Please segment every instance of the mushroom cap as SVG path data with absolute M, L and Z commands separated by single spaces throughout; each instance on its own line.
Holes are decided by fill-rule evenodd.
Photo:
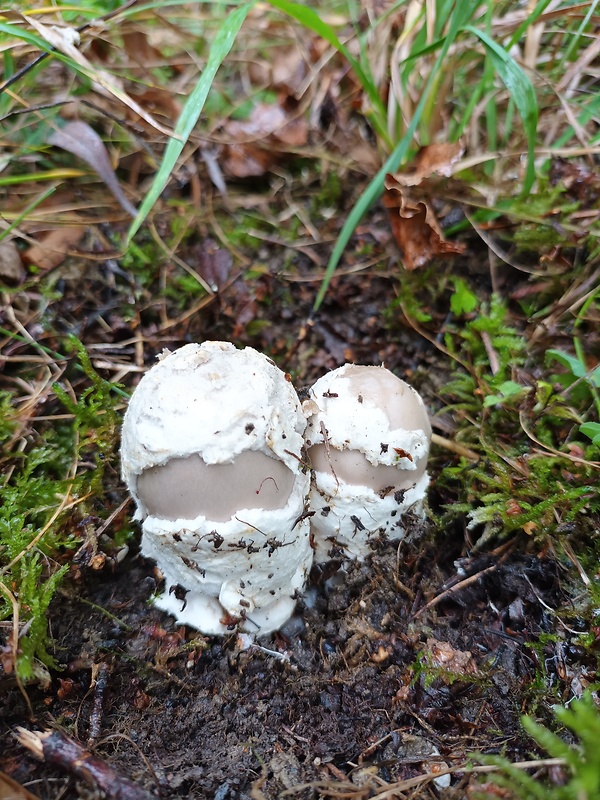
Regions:
M 238 350 L 230 343 L 209 341 L 202 344 L 189 344 L 172 353 L 166 351 L 141 380 L 131 399 L 123 422 L 121 450 L 122 476 L 138 505 L 138 517 L 143 518 L 148 512 L 144 498 L 164 517 L 182 516 L 178 510 L 194 511 L 206 499 L 208 512 L 216 505 L 215 491 L 227 495 L 222 478 L 233 482 L 228 500 L 232 506 L 234 491 L 258 493 L 252 504 L 264 507 L 284 501 L 291 482 L 280 462 L 294 475 L 300 468 L 303 443 L 302 435 L 306 422 L 293 386 L 272 361 L 252 348 Z M 245 483 L 250 469 L 259 480 L 248 487 Z M 139 475 L 151 470 L 142 483 L 143 498 L 138 489 Z M 283 485 L 273 500 L 274 482 Z M 198 505 L 193 509 L 193 495 L 199 491 Z M 242 453 L 246 453 L 237 470 L 234 464 Z M 164 472 L 156 469 L 178 459 Z M 271 460 L 254 457 L 249 453 L 260 453 Z M 222 466 L 220 470 L 209 470 L 212 465 Z M 246 507 L 244 500 L 237 508 Z
M 333 467 L 337 465 L 344 479 L 344 472 L 348 477 L 347 482 L 359 485 L 371 485 L 358 480 L 362 465 L 366 468 L 365 479 L 377 484 L 374 474 L 357 455 L 357 450 L 372 467 L 389 466 L 412 474 L 413 483 L 425 470 L 431 436 L 431 427 L 425 406 L 419 394 L 408 384 L 383 367 L 346 364 L 320 378 L 311 389 L 311 398 L 304 408 L 310 412 L 305 438 L 312 459 L 312 448 L 322 446 L 314 452 L 315 462 L 312 466 L 318 471 L 323 471 L 330 460 Z M 351 457 L 345 457 L 346 450 L 353 453 Z M 393 473 L 389 472 L 380 474 L 393 477 Z
M 368 552 L 368 547 L 378 536 L 401 539 L 405 531 L 401 516 L 409 511 L 420 513 L 429 481 L 426 470 L 431 434 L 431 425 L 422 399 L 414 389 L 383 367 L 346 364 L 322 377 L 314 385 L 304 406 L 308 421 L 305 437 L 313 472 L 310 505 L 314 513 L 311 524 L 317 561 L 331 557 L 332 552 L 350 557 L 358 557 Z

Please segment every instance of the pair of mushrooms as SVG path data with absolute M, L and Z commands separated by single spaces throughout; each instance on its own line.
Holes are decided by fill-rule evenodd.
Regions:
M 402 515 L 409 510 L 420 512 L 428 483 L 426 468 L 431 429 L 423 402 L 415 390 L 382 367 L 346 365 L 318 379 L 302 405 L 288 377 L 268 358 L 250 347 L 240 351 L 229 343 L 211 341 L 164 352 L 157 364 L 144 376 L 131 398 L 122 430 L 122 475 L 137 505 L 136 518 L 142 521 L 142 554 L 155 560 L 165 579 L 165 590 L 155 603 L 180 621 L 208 634 L 223 634 L 235 626 L 257 636 L 278 629 L 293 613 L 296 598 L 304 587 L 313 561 L 364 557 L 375 538 L 400 539 L 404 534 Z

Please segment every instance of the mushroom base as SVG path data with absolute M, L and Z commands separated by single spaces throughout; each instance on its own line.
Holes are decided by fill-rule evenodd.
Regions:
M 174 617 L 178 623 L 190 626 L 208 635 L 223 635 L 234 630 L 242 631 L 255 636 L 265 635 L 277 630 L 292 616 L 297 601 L 291 597 L 282 597 L 268 606 L 253 609 L 245 618 L 237 618 L 230 615 L 216 597 L 197 591 L 188 591 L 183 600 L 177 598 L 175 593 L 168 590 L 154 599 L 154 605 Z M 167 580 L 167 585 L 173 585 Z
M 391 489 L 383 498 L 369 487 L 351 485 L 338 481 L 329 473 L 315 472 L 313 485 L 310 495 L 310 507 L 314 514 L 311 520 L 311 528 L 316 562 L 324 562 L 333 558 L 352 559 L 364 557 L 370 553 L 370 546 L 377 539 L 401 540 L 406 535 L 402 516 L 408 513 L 419 516 L 424 516 L 423 506 L 429 481 L 427 473 L 420 476 L 413 486 L 404 490 Z

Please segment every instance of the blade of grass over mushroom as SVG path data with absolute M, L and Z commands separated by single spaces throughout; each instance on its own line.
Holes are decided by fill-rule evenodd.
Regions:
M 313 305 L 313 313 L 317 312 L 324 299 L 342 255 L 360 221 L 382 193 L 386 174 L 397 169 L 410 149 L 414 134 L 421 120 L 432 87 L 436 85 L 437 78 L 451 47 L 469 19 L 473 14 L 477 6 L 476 0 L 471 0 L 462 4 L 457 5 L 453 10 L 447 35 L 441 42 L 441 48 L 432 70 L 428 77 L 420 99 L 407 131 L 384 164 L 369 184 L 350 213 L 341 230 L 328 263 L 320 288 Z
M 348 49 L 339 39 L 332 27 L 321 19 L 313 9 L 285 0 L 268 0 L 269 4 L 291 17 L 332 45 L 345 58 L 359 80 L 373 107 L 373 112 L 371 121 L 378 135 L 387 146 L 391 148 L 392 142 L 387 131 L 385 107 L 376 86 L 358 60 L 353 57 Z
M 139 209 L 138 213 L 128 231 L 126 242 L 128 246 L 144 221 L 164 188 L 191 133 L 197 122 L 215 77 L 217 71 L 233 46 L 236 37 L 248 13 L 254 5 L 254 1 L 245 3 L 230 14 L 221 25 L 212 44 L 204 71 L 188 98 L 175 127 L 174 135 L 167 144 L 161 165 L 151 186 Z
M 465 30 L 479 38 L 486 50 L 498 74 L 510 94 L 522 120 L 527 142 L 527 164 L 523 190 L 525 195 L 531 190 L 535 177 L 535 169 L 534 156 L 536 140 L 538 115 L 538 106 L 534 88 L 526 74 L 505 49 L 484 32 L 472 26 L 467 26 Z

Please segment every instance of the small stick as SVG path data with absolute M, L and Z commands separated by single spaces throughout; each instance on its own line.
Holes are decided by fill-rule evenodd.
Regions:
M 433 607 L 450 595 L 467 587 L 478 580 L 484 575 L 498 568 L 499 564 L 494 564 L 470 576 L 451 587 L 435 597 L 420 608 L 412 615 L 411 620 L 419 616 L 428 609 Z
M 80 744 L 59 730 L 37 731 L 30 731 L 17 726 L 16 735 L 20 743 L 34 754 L 39 760 L 44 760 L 49 764 L 63 769 L 102 791 L 109 800 L 154 800 L 155 796 L 127 778 L 119 774 L 103 760 L 93 755 Z
M 111 669 L 109 664 L 103 662 L 92 666 L 92 687 L 94 691 L 94 698 L 92 711 L 90 717 L 87 747 L 90 748 L 94 745 L 100 734 L 102 722 L 104 699 L 105 693 L 108 686 Z
M 481 457 L 477 452 L 461 444 L 440 435 L 433 433 L 431 439 L 432 443 L 437 445 L 449 451 L 477 462 Z
M 15 800 L 39 800 L 38 796 L 31 793 L 9 776 L 0 771 L 0 798 L 12 798 Z

